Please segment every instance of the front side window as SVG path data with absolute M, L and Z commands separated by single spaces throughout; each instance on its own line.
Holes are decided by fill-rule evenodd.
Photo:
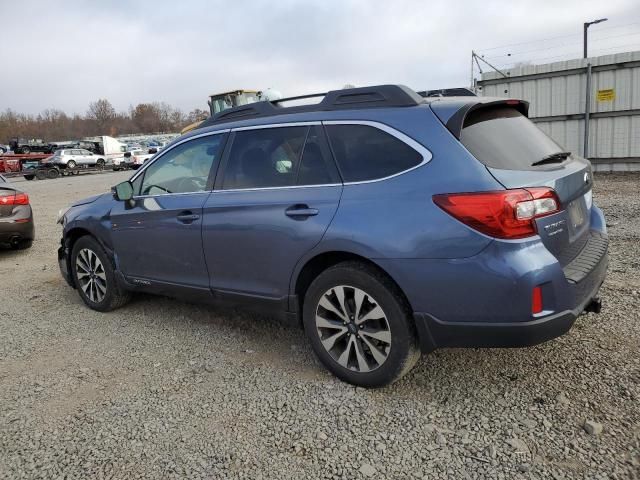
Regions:
M 222 189 L 241 189 L 292 186 L 296 184 L 296 177 L 302 150 L 309 127 L 305 126 L 293 126 L 239 131 L 235 133 L 224 176 Z
M 216 166 L 223 147 L 226 135 L 219 134 L 199 138 L 189 141 L 177 146 L 166 153 L 147 168 L 144 172 L 139 191 L 139 195 L 150 195 L 198 192 L 206 190 L 210 171 Z
M 386 132 L 372 126 L 353 124 L 347 125 L 327 125 L 326 128 L 334 155 L 343 178 L 345 182 L 354 182 L 381 179 L 403 172 L 420 164 L 423 160 L 422 155 L 401 140 Z

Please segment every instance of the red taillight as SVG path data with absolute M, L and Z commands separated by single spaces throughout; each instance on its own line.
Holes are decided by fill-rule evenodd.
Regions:
M 29 198 L 26 193 L 18 192 L 13 192 L 13 190 L 10 194 L 0 193 L 0 206 L 15 205 L 29 205 Z
M 543 308 L 542 290 L 540 286 L 533 287 L 532 298 L 532 314 L 536 314 L 542 312 Z
M 469 226 L 481 232 L 493 237 L 505 239 L 516 239 L 531 236 L 537 233 L 535 219 L 558 212 L 561 205 L 554 190 L 546 187 L 471 193 L 433 195 L 434 203 L 454 217 Z

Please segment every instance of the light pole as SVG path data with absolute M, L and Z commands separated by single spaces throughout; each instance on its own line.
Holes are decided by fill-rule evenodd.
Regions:
M 589 134 L 590 113 L 591 87 L 592 65 L 587 62 L 586 69 L 585 102 L 584 131 L 583 157 L 588 159 L 589 155 Z M 583 23 L 583 58 L 588 59 L 587 36 L 589 26 L 606 21 L 607 21 L 607 18 L 603 18 L 588 22 Z
M 583 58 L 587 58 L 588 54 L 587 46 L 587 42 L 588 30 L 589 26 L 609 20 L 606 18 L 602 18 L 589 22 L 585 22 L 583 25 Z

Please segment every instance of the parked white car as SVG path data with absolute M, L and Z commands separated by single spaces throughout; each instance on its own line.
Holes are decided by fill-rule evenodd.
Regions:
M 131 168 L 136 169 L 143 165 L 147 160 L 153 157 L 154 153 L 150 153 L 146 150 L 135 150 L 130 152 L 132 161 L 131 164 Z M 125 154 L 125 158 L 126 156 L 128 154 Z
M 105 157 L 91 152 L 84 149 L 61 149 L 55 151 L 54 155 L 48 158 L 44 162 L 72 169 L 78 166 L 96 167 L 101 168 L 105 166 Z

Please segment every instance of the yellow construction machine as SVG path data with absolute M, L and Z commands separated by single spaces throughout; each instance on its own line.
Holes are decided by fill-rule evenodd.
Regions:
M 210 111 L 210 115 L 212 116 L 224 110 L 231 108 L 256 102 L 261 100 L 261 92 L 256 90 L 235 90 L 222 93 L 210 94 L 208 103 Z M 205 120 L 202 120 L 191 124 L 182 129 L 181 134 L 184 134 L 197 128 Z

